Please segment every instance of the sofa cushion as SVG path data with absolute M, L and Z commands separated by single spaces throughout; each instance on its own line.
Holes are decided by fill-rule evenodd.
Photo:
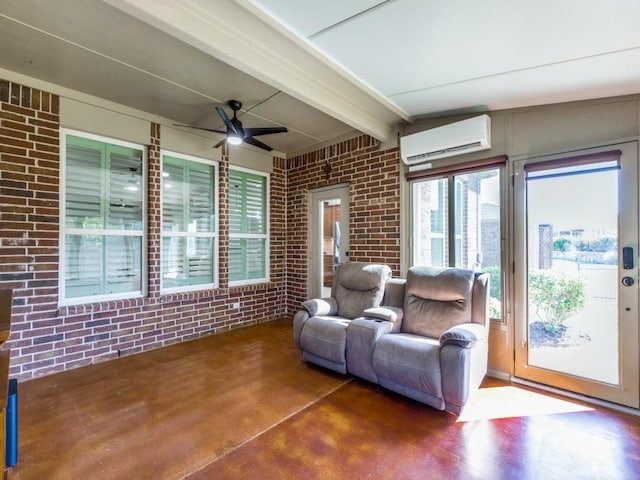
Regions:
M 398 333 L 382 335 L 375 345 L 372 358 L 373 369 L 379 378 L 391 380 L 394 384 L 400 385 L 409 389 L 427 393 L 433 397 L 442 398 L 442 389 L 440 359 L 440 346 L 438 340 L 415 335 Z
M 352 263 L 341 264 L 336 273 L 335 296 L 338 306 L 338 315 L 345 318 L 352 319 L 363 315 L 365 309 L 379 306 L 383 298 L 385 283 L 392 273 L 387 265 Z
M 472 305 L 472 293 L 475 273 L 469 270 L 417 266 L 410 269 L 407 276 L 406 290 L 402 331 L 438 339 L 445 331 L 454 326 L 471 321 Z
M 402 308 L 404 304 L 405 292 L 406 279 L 396 278 L 391 278 L 386 281 L 384 296 L 382 304 L 386 306 L 390 306 Z
M 303 328 L 300 337 L 301 349 L 320 358 L 323 358 L 339 364 L 344 364 L 346 361 L 345 352 L 347 329 L 350 320 L 338 317 L 324 316 L 315 316 L 308 319 Z

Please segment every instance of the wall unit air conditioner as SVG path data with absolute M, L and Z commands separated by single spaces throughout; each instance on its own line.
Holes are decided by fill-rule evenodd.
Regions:
M 402 160 L 408 165 L 413 165 L 433 160 L 487 149 L 491 148 L 491 124 L 490 117 L 486 114 L 409 135 L 400 138 L 400 151 Z

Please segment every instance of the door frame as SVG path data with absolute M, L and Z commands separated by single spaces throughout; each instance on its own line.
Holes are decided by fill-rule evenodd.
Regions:
M 349 197 L 349 183 L 342 183 L 309 190 L 308 196 L 309 208 L 309 223 L 308 242 L 309 246 L 308 255 L 307 284 L 307 298 L 316 298 L 320 296 L 321 289 L 323 265 L 322 246 L 322 234 L 323 224 L 322 209 L 317 207 L 324 201 L 335 199 L 340 199 L 341 211 L 340 222 L 341 236 L 340 240 L 341 246 L 339 253 L 339 263 L 344 263 L 348 261 L 349 241 L 349 218 L 350 214 Z
M 513 162 L 513 173 L 514 177 L 512 225 L 513 231 L 514 317 L 514 376 L 581 394 L 637 408 L 640 406 L 640 396 L 639 377 L 640 369 L 639 318 L 640 306 L 638 300 L 639 259 L 638 244 L 639 233 L 638 216 L 640 210 L 638 188 L 638 141 L 632 141 L 623 143 L 558 154 L 518 160 Z M 622 219 L 628 224 L 626 231 L 620 231 L 619 245 L 634 245 L 635 268 L 631 274 L 635 277 L 636 281 L 635 289 L 632 293 L 630 302 L 623 304 L 623 297 L 619 295 L 618 315 L 619 329 L 619 385 L 608 384 L 537 367 L 528 364 L 527 286 L 526 187 L 526 183 L 523 173 L 525 164 L 555 160 L 586 154 L 603 152 L 617 148 L 622 151 L 620 158 L 623 174 L 619 176 L 619 204 L 632 203 L 631 212 L 619 212 L 619 227 Z M 619 264 L 621 264 L 621 252 L 619 252 Z

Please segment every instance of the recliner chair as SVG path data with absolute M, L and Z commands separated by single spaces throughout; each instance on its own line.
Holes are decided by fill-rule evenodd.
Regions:
M 390 268 L 384 265 L 352 262 L 339 265 L 335 273 L 330 297 L 321 299 L 311 299 L 303 302 L 303 310 L 298 311 L 294 318 L 294 342 L 302 350 L 303 360 L 317 364 L 343 374 L 347 373 L 346 350 L 347 327 L 354 318 L 361 317 L 366 309 L 379 306 L 383 300 L 385 285 L 391 274 Z
M 380 335 L 373 346 L 371 356 L 371 368 L 381 386 L 441 410 L 460 413 L 470 394 L 478 388 L 487 371 L 488 355 L 488 314 L 489 275 L 461 269 L 424 267 L 419 266 L 410 268 L 406 281 L 402 323 L 398 333 L 391 332 Z

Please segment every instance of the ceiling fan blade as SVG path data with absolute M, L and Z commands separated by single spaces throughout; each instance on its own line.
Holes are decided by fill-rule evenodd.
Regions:
M 237 135 L 239 135 L 239 133 L 234 125 L 229 118 L 224 109 L 220 107 L 216 107 L 216 111 L 217 111 L 220 117 L 229 130 L 230 131 Z
M 244 138 L 243 142 L 265 150 L 267 151 L 271 151 L 274 149 L 273 148 L 254 138 L 250 136 L 248 136 Z
M 218 133 L 224 134 L 228 133 L 225 131 L 220 131 L 222 130 L 204 128 L 187 125 L 177 124 L 172 124 L 172 126 L 175 126 L 188 128 L 201 130 Z
M 220 141 L 212 147 L 214 148 L 218 148 L 223 144 L 226 142 L 226 138 Z
M 285 127 L 264 127 L 262 128 L 244 128 L 244 131 L 247 136 L 254 136 L 270 134 L 281 133 L 285 133 L 289 130 Z

